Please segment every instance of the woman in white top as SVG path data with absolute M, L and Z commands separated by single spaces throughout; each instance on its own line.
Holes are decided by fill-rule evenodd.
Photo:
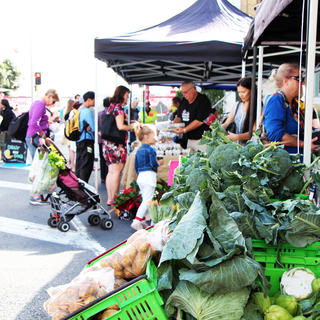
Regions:
M 251 77 L 246 77 L 240 79 L 237 84 L 237 89 L 240 99 L 240 101 L 233 107 L 231 112 L 229 116 L 226 121 L 221 125 L 225 130 L 233 121 L 236 128 L 235 133 L 228 131 L 228 138 L 232 139 L 232 141 L 238 141 L 244 143 L 249 139 L 249 116 L 250 112 L 251 82 Z M 254 120 L 256 117 L 256 105 L 253 106 L 254 109 L 253 118 Z

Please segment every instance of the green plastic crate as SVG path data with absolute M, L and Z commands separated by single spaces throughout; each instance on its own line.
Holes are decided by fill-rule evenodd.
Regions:
M 114 304 L 118 304 L 120 310 L 104 319 L 113 320 L 167 320 L 167 318 L 162 307 L 164 303 L 157 290 L 157 280 L 156 267 L 152 260 L 147 263 L 146 274 L 135 279 L 129 282 L 125 285 L 115 290 L 70 314 L 62 320 L 86 320 Z M 116 251 L 120 248 L 126 245 L 126 241 L 123 242 L 105 252 L 87 263 L 86 267 L 90 267 L 100 260 Z M 151 232 L 153 228 L 149 228 L 148 231 Z
M 265 268 L 265 275 L 271 285 L 269 293 L 270 297 L 280 289 L 280 283 L 282 275 L 284 272 L 295 267 L 305 267 L 313 271 L 317 277 L 320 277 L 320 242 L 316 242 L 304 248 L 298 248 L 294 247 L 289 244 L 283 244 L 280 246 L 267 245 L 263 240 L 253 240 L 252 242 L 254 258 Z

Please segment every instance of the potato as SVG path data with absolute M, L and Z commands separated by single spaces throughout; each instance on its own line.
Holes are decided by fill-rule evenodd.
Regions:
M 136 277 L 135 274 L 133 274 L 131 270 L 132 270 L 131 266 L 130 268 L 124 269 L 124 278 L 127 279 L 132 279 Z
M 122 261 L 124 268 L 127 268 L 132 265 L 133 262 L 138 252 L 134 246 L 130 245 L 124 253 L 123 259 Z
M 151 248 L 150 244 L 145 240 L 147 239 L 140 239 L 142 238 L 138 239 L 133 243 L 132 244 L 136 249 L 139 252 L 146 252 Z
M 123 266 L 122 262 L 123 258 L 118 252 L 114 252 L 111 257 L 112 267 L 116 273 L 116 271 L 122 271 L 124 267 Z
M 95 300 L 96 300 L 96 297 L 91 295 L 89 296 L 84 298 L 84 305 L 86 305 L 90 303 Z
M 69 301 L 67 305 L 68 305 L 67 311 L 70 313 L 74 312 L 75 311 L 81 307 L 83 305 L 78 303 L 79 302 L 73 302 Z
M 124 279 L 120 278 L 115 278 L 114 290 L 115 289 L 116 289 L 122 286 L 127 283 Z
M 110 258 L 106 259 L 101 260 L 100 265 L 103 269 L 104 268 L 112 267 L 112 262 Z
M 111 315 L 117 312 L 118 312 L 118 310 L 112 309 L 106 309 L 102 314 L 100 319 L 102 320 L 105 319 Z
M 146 239 L 148 235 L 148 231 L 144 230 L 146 229 L 142 229 L 138 231 L 137 231 L 128 238 L 126 245 L 128 245 L 132 243 L 139 238 L 144 238 Z
M 148 261 L 150 257 L 150 255 L 149 255 L 144 252 L 140 252 L 136 257 L 131 267 L 131 269 L 133 273 L 135 276 L 139 276 L 145 273 L 146 266 Z
M 117 311 L 121 309 L 120 308 L 118 304 L 114 304 L 110 306 L 106 309 L 108 310 L 112 309 Z

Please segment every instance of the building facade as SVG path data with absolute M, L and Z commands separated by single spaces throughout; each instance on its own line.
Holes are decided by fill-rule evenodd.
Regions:
M 240 6 L 241 11 L 242 11 L 253 17 L 255 16 L 255 6 L 262 1 L 258 0 L 241 0 L 241 8 Z

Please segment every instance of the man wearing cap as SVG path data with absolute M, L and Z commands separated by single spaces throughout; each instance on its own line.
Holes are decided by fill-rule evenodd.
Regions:
M 206 95 L 197 92 L 195 85 L 192 81 L 184 81 L 181 86 L 181 90 L 184 97 L 179 108 L 178 108 L 174 123 L 185 123 L 185 128 L 176 128 L 175 133 L 179 134 L 183 134 L 187 136 L 188 140 L 187 147 L 191 149 L 191 152 L 205 151 L 207 145 L 200 145 L 199 143 L 205 130 L 208 130 L 208 126 L 204 122 L 210 114 L 211 110 L 211 105 L 210 101 Z

